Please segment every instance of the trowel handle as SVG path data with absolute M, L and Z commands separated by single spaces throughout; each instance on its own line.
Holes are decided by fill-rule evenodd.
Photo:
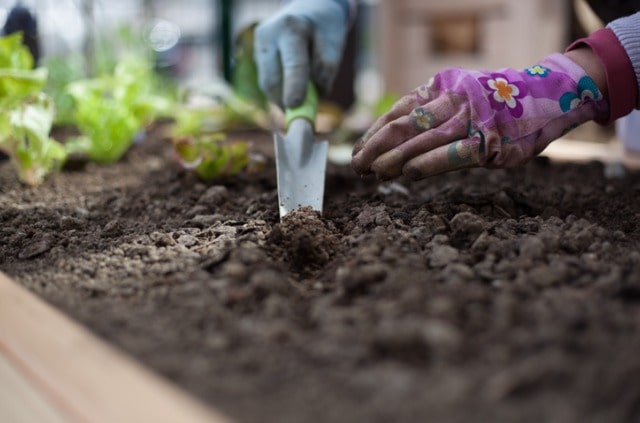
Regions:
M 285 129 L 287 129 L 292 121 L 299 118 L 303 118 L 309 121 L 315 129 L 315 122 L 318 104 L 318 96 L 317 91 L 313 83 L 309 82 L 307 89 L 307 93 L 304 101 L 300 106 L 293 108 L 287 108 L 285 111 Z

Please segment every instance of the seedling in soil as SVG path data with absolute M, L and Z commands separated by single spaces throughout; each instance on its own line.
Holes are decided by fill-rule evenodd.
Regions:
M 70 84 L 68 90 L 75 102 L 74 121 L 83 136 L 69 141 L 73 151 L 87 154 L 91 160 L 100 163 L 112 163 L 117 161 L 127 152 L 134 142 L 136 133 L 155 118 L 170 112 L 173 104 L 168 98 L 154 94 L 153 87 L 154 74 L 149 64 L 136 58 L 127 58 L 118 63 L 113 74 L 106 74 L 97 78 L 77 81 Z
M 12 135 L 4 141 L 12 152 L 12 157 L 17 167 L 19 179 L 28 185 L 35 186 L 41 184 L 47 174 L 60 168 L 68 155 L 65 147 L 49 137 L 54 115 L 53 101 L 41 92 L 34 100 L 11 112 L 9 116 Z
M 0 38 L 0 149 L 9 155 L 18 173 L 18 177 L 22 182 L 32 186 L 40 185 L 47 174 L 59 168 L 63 163 L 67 154 L 64 147 L 49 137 L 54 117 L 54 106 L 50 98 L 41 92 L 46 82 L 48 72 L 43 68 L 33 69 L 34 62 L 30 52 L 22 43 L 22 35 L 18 33 Z
M 173 140 L 178 159 L 182 166 L 188 169 L 192 169 L 200 178 L 207 181 L 226 176 L 234 175 L 242 171 L 250 162 L 249 149 L 249 143 L 242 141 L 227 141 L 225 135 L 221 133 L 207 134 L 193 137 L 185 136 Z

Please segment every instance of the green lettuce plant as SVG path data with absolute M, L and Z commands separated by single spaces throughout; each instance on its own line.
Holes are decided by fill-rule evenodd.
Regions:
M 169 114 L 174 104 L 167 96 L 157 95 L 154 90 L 155 76 L 151 67 L 146 61 L 131 57 L 120 60 L 113 72 L 96 78 L 79 80 L 69 84 L 68 91 L 74 101 L 73 121 L 82 135 L 71 141 L 73 151 L 87 154 L 90 160 L 100 163 L 112 163 L 118 161 L 134 143 L 136 133 L 141 130 L 156 117 L 165 114 Z
M 32 186 L 37 186 L 42 182 L 47 174 L 60 168 L 66 159 L 67 153 L 64 146 L 49 137 L 55 114 L 52 100 L 41 92 L 47 80 L 47 71 L 43 68 L 33 69 L 33 58 L 28 50 L 22 43 L 22 34 L 17 33 L 0 38 L 0 149 L 9 155 L 21 181 Z
M 204 134 L 194 137 L 186 136 L 174 139 L 174 146 L 180 162 L 183 167 L 193 170 L 200 178 L 207 181 L 237 174 L 243 170 L 250 162 L 249 149 L 249 143 L 242 141 L 228 141 L 223 133 L 215 133 L 213 134 Z

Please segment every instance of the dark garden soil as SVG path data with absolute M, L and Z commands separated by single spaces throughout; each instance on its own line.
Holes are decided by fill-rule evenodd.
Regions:
M 279 223 L 273 160 L 262 172 L 204 184 L 174 163 L 167 143 L 147 142 L 131 151 L 120 164 L 102 167 L 94 165 L 53 175 L 37 190 L 19 185 L 8 162 L 0 164 L 0 269 L 113 344 L 241 423 L 392 422 L 640 422 L 640 174 L 631 173 L 611 179 L 602 163 L 560 165 L 541 158 L 520 169 L 463 171 L 418 182 L 382 183 L 356 177 L 348 166 L 329 165 L 324 216 L 302 211 Z M 264 134 L 251 135 L 268 150 L 270 139 Z

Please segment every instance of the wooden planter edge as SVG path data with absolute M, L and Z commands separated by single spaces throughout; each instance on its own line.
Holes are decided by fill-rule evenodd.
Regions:
M 560 138 L 549 145 L 541 154 L 559 162 L 586 162 L 595 160 L 600 161 L 606 164 L 618 163 L 623 165 L 632 170 L 636 170 L 640 169 L 640 153 L 625 150 L 624 146 L 616 139 L 606 142 L 601 143 L 571 139 Z
M 131 422 L 140 423 L 232 423 L 228 418 L 207 406 L 146 368 L 128 356 L 101 340 L 84 328 L 0 272 L 0 421 L 74 423 L 86 422 L 97 423 Z

